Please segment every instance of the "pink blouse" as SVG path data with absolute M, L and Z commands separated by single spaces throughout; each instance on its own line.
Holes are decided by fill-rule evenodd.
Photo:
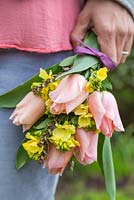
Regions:
M 46 53 L 55 52 L 63 50 L 71 50 L 72 48 L 69 37 L 77 18 L 80 11 L 80 0 L 1 0 L 0 3 L 0 48 L 15 48 L 21 50 Z

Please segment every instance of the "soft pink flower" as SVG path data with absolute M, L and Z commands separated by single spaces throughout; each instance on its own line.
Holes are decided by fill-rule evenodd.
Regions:
M 93 115 L 94 119 L 95 120 L 97 129 L 100 129 L 104 135 L 108 136 L 106 137 L 111 137 L 114 131 L 114 130 L 119 131 L 124 131 L 124 130 L 120 117 L 116 101 L 113 95 L 110 93 L 106 91 L 101 92 L 95 91 L 90 95 L 88 99 L 88 103 L 90 111 Z
M 51 107 L 50 110 L 53 114 L 67 113 L 67 114 L 69 113 L 75 108 L 79 105 L 87 98 L 88 94 L 86 91 L 85 87 L 87 82 L 83 76 L 78 74 L 72 74 L 74 75 L 69 75 L 62 79 L 56 90 L 52 91 L 49 95 L 52 101 Z
M 74 150 L 73 149 L 69 150 L 71 151 L 61 152 L 57 150 L 56 149 L 54 145 L 51 145 L 48 155 L 47 159 L 45 160 L 45 164 L 44 164 L 45 166 L 52 175 L 58 174 L 62 175 L 62 174 L 64 170 L 71 158 L 73 154 Z
M 95 161 L 97 161 L 97 150 L 98 138 L 98 134 L 93 131 L 85 131 L 84 129 L 80 128 L 78 128 L 77 131 L 76 135 L 76 139 L 80 144 L 80 146 L 76 148 L 76 155 L 75 155 L 77 160 L 82 164 L 90 164 Z
M 16 108 L 12 114 L 10 118 L 12 121 L 13 119 L 13 123 L 18 126 L 21 125 L 23 126 L 23 131 L 25 131 L 31 128 L 34 123 L 40 118 L 42 117 L 45 111 L 45 104 L 41 97 L 38 96 L 33 94 L 33 92 L 29 92 L 16 106 Z
M 51 102 L 50 111 L 52 113 L 56 115 L 63 113 L 66 113 L 65 109 L 66 111 L 66 108 L 64 103 L 62 104 L 63 103 L 59 104 L 55 103 L 56 102 Z

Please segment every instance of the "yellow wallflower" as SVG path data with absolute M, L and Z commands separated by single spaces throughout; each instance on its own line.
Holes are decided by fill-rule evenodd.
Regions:
M 88 106 L 84 104 L 80 104 L 77 108 L 75 108 L 73 112 L 76 114 L 74 115 L 86 115 L 88 112 Z
M 41 89 L 41 96 L 44 101 L 47 101 L 49 97 L 48 95 L 49 93 L 49 87 L 47 86 Z
M 45 114 L 48 114 L 50 112 L 50 108 L 51 100 L 49 99 L 45 101 L 45 107 L 46 105 L 45 110 Z
M 106 79 L 107 77 L 107 73 L 108 71 L 106 67 L 102 67 L 104 68 L 99 68 L 101 69 L 97 70 L 96 74 L 97 78 L 98 78 L 102 81 Z
M 79 143 L 75 140 L 73 136 L 75 133 L 76 132 L 75 127 L 74 125 L 70 125 L 66 123 L 64 123 L 64 125 L 57 124 L 55 129 L 54 129 L 51 137 L 49 137 L 49 141 L 54 144 L 56 145 L 56 149 L 61 150 L 70 150 L 70 148 L 74 147 L 79 145 Z
M 26 134 L 26 138 L 29 139 L 28 141 L 22 144 L 22 145 L 27 152 L 30 158 L 35 160 L 39 160 L 38 159 L 40 155 L 43 150 L 43 146 L 41 147 L 38 146 L 38 144 L 40 141 L 39 137 L 35 136 L 32 136 L 29 132 Z
M 96 70 L 92 72 L 91 76 L 90 76 L 89 80 L 86 85 L 86 91 L 90 93 L 94 92 L 95 91 L 100 91 L 101 86 L 103 79 L 104 81 L 107 77 L 107 73 L 108 71 L 106 67 L 104 67 L 100 69 L 96 71 Z
M 92 114 L 88 113 L 89 114 L 79 116 L 78 121 L 79 128 L 83 128 L 82 127 L 84 128 L 90 125 L 92 116 Z
M 78 141 L 73 138 L 75 137 L 69 137 L 71 138 L 66 141 L 60 140 L 59 141 L 59 142 L 57 146 L 56 147 L 57 151 L 58 150 L 66 151 L 65 150 L 67 151 L 68 150 L 69 152 L 70 148 L 73 148 L 77 146 L 81 146 L 80 145 Z
M 51 82 L 48 84 L 50 91 L 51 91 L 55 90 L 58 85 L 60 81 L 61 80 L 56 80 L 58 81 Z
M 38 87 L 41 83 L 42 82 L 33 82 L 31 88 Z
M 91 81 L 89 80 L 86 85 L 86 91 L 90 93 L 94 92 L 94 91 Z
M 46 72 L 47 71 L 41 68 L 40 69 L 39 77 L 45 80 L 51 79 L 53 76 L 52 75 L 52 71 L 50 70 L 49 74 Z
M 59 83 L 59 79 L 58 81 L 56 81 L 48 83 L 48 85 L 42 88 L 41 91 L 41 96 L 44 101 L 47 101 L 49 98 L 49 92 L 53 90 L 55 90 Z
M 42 135 L 42 131 L 40 130 L 36 130 L 38 131 L 34 131 L 34 136 L 40 137 Z M 31 139 L 32 135 L 31 134 L 29 135 L 26 134 L 26 138 L 29 139 Z M 28 138 L 29 137 L 31 138 Z

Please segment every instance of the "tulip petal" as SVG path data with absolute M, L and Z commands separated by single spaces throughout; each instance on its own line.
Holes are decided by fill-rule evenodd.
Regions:
M 77 147 L 76 155 L 75 155 L 77 160 L 82 164 L 87 165 L 85 164 L 90 164 L 95 161 L 97 161 L 97 150 L 98 138 L 98 134 L 96 134 L 96 133 L 92 131 L 88 131 L 88 132 L 83 129 L 77 129 L 76 138 L 79 143 L 80 143 L 80 147 Z
M 17 108 L 16 108 L 11 115 L 9 119 L 12 120 L 18 115 L 17 110 Z
M 106 111 L 105 116 L 113 121 L 114 127 L 115 125 L 115 130 L 118 131 L 124 131 L 124 130 L 120 117 L 117 104 L 114 96 L 110 93 L 106 91 L 105 91 L 103 92 L 102 93 L 102 103 Z
M 58 114 L 65 113 L 65 104 L 62 103 L 60 104 L 53 102 L 52 104 L 51 102 L 50 111 L 52 114 Z
M 33 124 L 41 117 L 42 117 L 45 111 L 45 104 L 43 100 L 42 101 L 41 97 L 36 96 L 31 102 L 29 102 L 27 106 L 20 109 L 20 120 L 21 124 Z
M 19 108 L 26 106 L 28 102 L 31 102 L 35 96 L 33 92 L 32 91 L 28 93 L 16 106 L 16 108 L 20 107 Z
M 11 120 L 13 120 L 13 123 L 18 126 L 19 125 L 24 125 L 23 127 L 23 131 L 28 129 L 30 127 L 40 118 L 44 115 L 45 109 L 45 103 L 42 98 L 33 94 L 33 92 L 29 92 L 17 105 L 16 108 L 10 117 Z
M 66 106 L 66 112 L 67 114 L 71 112 L 73 110 L 83 102 L 84 102 L 84 101 L 88 96 L 88 94 L 84 89 L 79 96 L 73 100 L 67 103 Z
M 18 115 L 16 115 L 13 119 L 13 125 L 14 123 L 17 127 L 18 126 L 22 124 L 20 123 Z
M 55 91 L 50 92 L 49 97 L 50 95 L 51 100 L 56 103 L 65 103 L 74 99 L 79 96 L 81 91 L 85 88 L 86 82 L 87 82 L 83 76 L 78 74 L 72 74 L 74 75 L 69 75 L 62 79 Z
M 44 165 L 45 163 L 45 166 L 52 175 L 58 174 L 62 175 L 62 174 L 64 170 L 71 158 L 73 154 L 74 150 L 73 149 L 69 150 L 71 151 L 61 152 L 57 150 L 56 149 L 54 145 L 51 145 L 48 155 L 48 157 L 46 159 Z
M 115 128 L 114 129 L 114 125 L 111 119 L 104 117 L 102 120 L 102 122 L 100 128 L 103 134 L 108 137 L 111 137 L 113 133 Z
M 100 92 L 96 91 L 94 92 L 90 95 L 88 99 L 88 103 L 89 109 L 93 116 L 96 124 L 97 129 L 99 129 L 103 118 L 106 112 L 102 103 L 102 96 Z

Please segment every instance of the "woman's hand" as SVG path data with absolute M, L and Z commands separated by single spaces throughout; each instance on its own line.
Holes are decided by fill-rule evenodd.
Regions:
M 123 51 L 130 53 L 133 41 L 134 35 L 134 22 L 131 15 L 128 12 L 128 11 L 117 3 L 113 1 L 103 0 L 87 0 L 87 1 L 84 7 L 79 16 L 76 24 L 72 32 L 71 37 L 71 42 L 74 47 L 79 44 L 76 40 L 76 38 L 83 40 L 88 30 L 91 29 L 96 33 L 97 37 L 101 50 L 111 58 L 116 64 L 123 63 L 125 62 L 127 55 L 123 55 L 122 52 Z

